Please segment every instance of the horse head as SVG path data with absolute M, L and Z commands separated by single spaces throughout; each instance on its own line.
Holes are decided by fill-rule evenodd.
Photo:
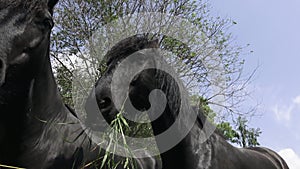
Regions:
M 165 59 L 164 53 L 158 49 L 158 41 L 149 40 L 147 36 L 138 36 L 138 35 L 123 40 L 114 46 L 106 55 L 107 65 L 107 69 L 95 84 L 95 98 L 90 97 L 86 103 L 90 103 L 89 99 L 96 99 L 100 112 L 108 124 L 115 119 L 117 114 L 121 112 L 127 120 L 135 122 L 134 118 L 143 112 L 147 112 L 149 117 L 158 148 L 161 154 L 163 165 L 167 168 L 185 168 L 183 164 L 177 163 L 172 164 L 170 161 L 176 160 L 175 156 L 179 154 L 187 154 L 188 150 L 180 146 L 185 145 L 191 147 L 185 144 L 189 139 L 188 137 L 183 143 L 182 141 L 194 125 L 196 117 L 196 113 L 191 112 L 188 102 L 188 95 L 184 88 L 182 83 L 175 71 Z M 95 112 L 87 110 L 87 116 L 88 124 L 93 124 L 98 123 L 97 129 L 101 130 L 101 124 L 104 121 L 99 121 L 96 117 L 98 112 Z
M 19 0 L 7 0 L 0 2 L 0 32 L 1 36 L 0 41 L 0 87 L 5 83 L 6 79 L 18 75 L 16 74 L 26 77 L 31 76 L 43 65 L 38 65 L 45 57 L 49 53 L 50 32 L 54 24 L 52 18 L 53 8 L 58 0 L 25 0 L 27 1 Z
M 113 97 L 114 93 L 111 92 L 112 90 L 122 92 L 129 91 L 129 97 L 135 109 L 139 111 L 148 110 L 151 106 L 148 97 L 152 90 L 156 88 L 155 77 L 156 70 L 152 68 L 142 71 L 133 78 L 128 76 L 130 71 L 134 71 L 138 72 L 148 65 L 153 65 L 155 61 L 150 57 L 146 55 L 141 52 L 145 49 L 152 49 L 157 48 L 158 44 L 157 40 L 150 40 L 146 37 L 142 35 L 137 35 L 125 39 L 116 44 L 106 55 L 105 58 L 107 65 L 107 69 L 101 78 L 100 77 L 96 83 L 95 88 L 95 94 L 96 98 L 89 96 L 87 103 L 91 102 L 89 100 L 96 99 L 97 101 L 98 107 L 103 116 L 108 123 L 112 121 L 119 112 L 119 106 L 117 106 Z M 89 110 L 89 104 L 87 104 L 86 107 L 88 114 L 88 124 L 96 124 L 95 114 L 92 115 L 91 113 L 97 113 L 92 110 Z M 125 89 L 123 91 L 119 85 L 119 89 L 114 90 L 111 85 L 113 82 L 113 78 L 120 85 L 125 85 Z M 121 62 L 125 61 L 124 60 L 130 61 L 130 65 L 126 65 L 122 67 L 124 68 L 119 67 Z M 139 58 L 135 59 L 128 59 L 130 55 L 135 55 Z M 126 100 L 124 97 L 117 100 L 123 102 Z M 140 70 L 131 69 L 135 67 Z M 129 80 L 128 83 L 123 80 Z M 118 94 L 122 95 L 121 93 Z

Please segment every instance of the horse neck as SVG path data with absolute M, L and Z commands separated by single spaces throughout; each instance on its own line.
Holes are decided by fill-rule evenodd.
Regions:
M 199 159 L 204 158 L 204 154 L 207 155 L 210 153 L 210 144 L 209 142 L 201 144 L 197 143 L 198 138 L 195 138 L 197 133 L 201 132 L 199 126 L 195 123 L 191 130 L 180 142 L 169 150 L 161 154 L 163 168 L 166 169 L 183 168 L 196 169 L 199 163 Z M 169 120 L 175 118 L 172 116 L 170 116 L 169 108 L 166 108 L 166 111 L 156 120 L 151 123 L 153 129 L 154 135 L 158 135 L 167 130 L 170 126 L 171 121 Z M 182 135 L 181 131 L 182 126 L 175 126 L 178 130 L 173 133 L 174 134 Z M 160 147 L 159 139 L 155 141 L 157 141 L 158 149 L 162 151 L 164 150 L 164 147 Z M 202 152 L 196 152 L 196 150 L 200 151 Z
M 31 110 L 30 115 L 42 120 L 44 119 L 55 118 L 58 114 L 62 114 L 64 112 L 61 112 L 64 107 L 64 105 L 60 95 L 58 91 L 57 84 L 56 84 L 52 70 L 49 56 L 47 56 L 44 65 L 43 65 L 41 70 L 34 79 L 33 82 L 30 94 L 31 106 Z
M 1 162 L 13 163 L 19 159 L 16 157 L 22 153 L 21 147 L 23 142 L 24 136 L 29 136 L 42 132 L 41 122 L 31 117 L 36 117 L 42 119 L 47 116 L 48 118 L 55 117 L 62 104 L 58 96 L 56 86 L 51 69 L 50 60 L 41 67 L 36 76 L 32 76 L 31 66 L 25 65 L 19 65 L 16 67 L 13 66 L 8 68 L 8 72 L 6 82 L 3 86 L 0 87 L 0 108 L 1 112 L 0 125 L 0 158 Z M 58 105 L 55 111 L 49 112 L 48 110 L 54 107 L 54 105 Z M 8 145 L 15 145 L 13 146 L 6 146 Z
M 41 68 L 32 81 L 29 96 L 29 101 L 28 105 L 29 109 L 27 113 L 26 124 L 24 131 L 22 144 L 23 146 L 23 150 L 20 159 L 21 163 L 31 167 L 27 168 L 46 168 L 49 158 L 58 158 L 57 155 L 60 154 L 67 155 L 60 158 L 68 158 L 64 161 L 67 166 L 71 162 L 72 158 L 72 153 L 74 153 L 78 144 L 64 144 L 64 138 L 68 136 L 64 134 L 69 134 L 75 130 L 67 125 L 61 125 L 66 122 L 67 124 L 68 112 L 59 94 L 52 70 L 49 56 L 47 56 L 45 61 Z M 67 138 L 71 140 L 78 135 L 73 135 Z
M 152 127 L 154 135 L 158 135 L 168 130 L 171 126 L 175 129 L 171 135 L 178 135 L 178 137 L 181 137 L 183 131 L 182 129 L 187 126 L 183 123 L 189 120 L 183 119 L 178 119 L 181 121 L 178 123 L 174 123 L 179 113 L 185 113 L 180 111 L 180 107 L 181 103 L 185 102 L 185 97 L 180 97 L 178 89 L 180 88 L 173 88 L 174 85 L 168 83 L 166 88 L 166 85 L 160 85 L 159 83 L 157 89 L 161 89 L 166 95 L 167 101 L 166 107 L 164 111 L 159 118 L 151 122 Z M 169 150 L 161 154 L 162 162 L 164 169 L 184 168 L 194 169 L 197 164 L 200 157 L 195 151 L 195 146 L 199 146 L 194 143 L 195 138 L 194 138 L 194 132 L 197 132 L 199 126 L 195 123 L 192 128 L 192 129 L 177 145 L 173 147 Z M 158 148 L 161 153 L 164 149 L 164 144 L 163 142 L 168 140 L 163 140 L 161 145 L 159 140 L 155 140 L 157 141 Z M 159 79 L 158 83 L 170 82 L 170 79 L 163 80 Z M 201 145 L 203 149 L 205 145 Z M 184 112 L 187 113 L 192 113 L 190 112 Z M 172 125 L 177 125 L 175 127 Z M 187 116 L 183 116 L 184 118 Z
M 29 110 L 27 105 L 28 101 L 28 95 L 30 87 L 30 81 L 17 81 L 13 82 L 9 81 L 0 88 L 0 111 L 1 115 L 0 122 L 0 162 L 6 164 L 15 164 L 16 160 L 17 160 L 16 156 L 21 153 L 21 148 L 20 143 L 22 142 L 21 137 L 24 130 L 26 116 L 26 112 Z M 14 145 L 12 146 L 6 146 L 8 145 Z
M 64 123 L 67 116 L 67 112 L 60 95 L 53 75 L 49 56 L 47 56 L 45 61 L 40 70 L 32 81 L 29 97 L 29 101 L 28 106 L 29 106 L 29 110 L 27 114 L 26 129 L 26 133 L 28 133 L 28 138 L 34 138 L 39 137 L 45 132 L 45 128 L 51 124 L 58 121 Z
M 212 159 L 218 157 L 220 161 L 232 161 L 228 155 L 228 153 L 234 156 L 238 156 L 239 152 L 236 148 L 231 145 L 221 136 L 215 132 L 209 133 L 205 133 L 203 126 L 204 123 L 209 123 L 202 112 L 198 112 L 197 118 L 193 125 L 191 129 L 183 139 L 176 145 L 169 150 L 161 154 L 162 163 L 164 169 L 184 168 L 193 169 L 216 168 L 224 168 L 224 166 L 220 166 L 220 163 L 215 164 Z M 173 103 L 168 103 L 166 109 L 159 118 L 151 123 L 153 130 L 154 135 L 158 135 L 167 130 L 173 123 L 175 119 L 174 114 L 180 113 L 178 112 L 172 112 L 169 106 Z M 182 119 L 182 123 L 177 124 L 175 134 L 181 135 L 182 130 L 181 129 L 186 126 L 182 126 L 184 122 L 188 122 L 190 120 Z M 160 143 L 156 140 L 157 141 L 158 149 L 163 151 L 165 147 L 160 147 Z M 180 112 L 187 114 L 197 112 L 186 111 L 188 112 Z M 212 124 L 205 124 L 208 125 L 214 125 Z M 212 134 L 208 136 L 206 134 Z
M 179 84 L 166 77 L 160 78 L 158 74 L 156 89 L 162 90 L 166 95 L 167 101 L 166 108 L 159 118 L 151 122 L 154 134 L 154 135 L 158 135 L 168 130 L 171 126 L 175 130 L 172 135 L 184 136 L 180 142 L 169 150 L 161 154 L 162 161 L 164 169 L 185 168 L 192 169 L 209 168 L 211 165 L 211 159 L 215 151 L 224 154 L 228 153 L 221 147 L 225 146 L 230 149 L 233 147 L 225 141 L 222 137 L 215 133 L 208 133 L 203 129 L 209 125 L 210 125 L 202 111 L 192 108 L 189 103 L 188 98 L 189 98 L 188 93 L 184 93 L 184 89 L 180 88 L 182 84 Z M 192 126 L 186 135 L 184 135 L 183 130 L 191 123 Z M 159 147 L 165 145 L 158 142 L 161 140 L 156 140 L 159 150 L 163 151 L 165 147 Z M 173 123 L 178 119 L 180 123 Z M 211 134 L 211 136 L 207 136 L 207 134 Z M 164 142 L 169 140 L 163 140 Z M 218 141 L 218 144 L 214 143 Z M 176 125 L 175 127 L 171 125 Z

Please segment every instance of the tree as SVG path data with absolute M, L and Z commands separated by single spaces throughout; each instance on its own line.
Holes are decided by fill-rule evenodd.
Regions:
M 221 134 L 225 137 L 226 140 L 234 144 L 236 144 L 242 147 L 254 147 L 260 145 L 258 141 L 258 138 L 262 132 L 261 133 L 260 128 L 249 128 L 248 124 L 248 120 L 244 117 L 239 116 L 236 120 L 231 123 L 226 121 L 223 121 L 219 122 L 214 118 L 216 118 L 216 114 L 208 105 L 207 101 L 201 97 L 196 95 L 192 95 L 191 98 L 193 105 L 199 105 L 201 109 L 209 120 L 209 121 L 217 126 L 217 130 L 219 130 Z
M 152 37 L 159 38 L 162 49 L 170 51 L 174 54 L 168 59 L 175 65 L 178 73 L 182 78 L 191 92 L 198 94 L 205 98 L 210 105 L 213 104 L 225 108 L 223 114 L 218 113 L 218 115 L 225 117 L 236 114 L 245 114 L 248 112 L 240 113 L 239 106 L 248 94 L 245 88 L 252 76 L 243 77 L 242 72 L 244 60 L 239 57 L 243 47 L 231 43 L 233 40 L 231 33 L 227 33 L 228 28 L 237 23 L 229 19 L 223 19 L 219 17 L 211 17 L 209 11 L 210 7 L 207 1 L 203 0 L 198 1 L 190 0 L 155 1 L 145 0 L 141 1 L 137 0 L 119 0 L 115 1 L 93 0 L 68 0 L 60 2 L 56 11 L 55 16 L 56 27 L 53 32 L 52 56 L 61 64 L 71 65 L 69 69 L 72 72 L 78 64 L 75 63 L 74 58 L 80 58 L 85 65 L 90 65 L 90 63 L 95 63 L 88 50 L 91 45 L 89 40 L 91 39 L 96 30 L 100 30 L 108 24 L 122 17 L 132 14 L 136 14 L 144 12 L 158 12 L 165 13 L 186 19 L 195 26 L 195 30 L 188 30 L 191 32 L 187 41 L 183 42 L 173 37 L 156 33 L 152 33 Z M 103 69 L 100 62 L 99 67 L 89 68 L 100 76 Z M 127 29 L 118 25 L 105 31 L 116 31 L 117 29 L 121 32 Z M 170 19 L 166 24 L 173 25 L 176 21 Z M 141 23 L 136 23 L 138 29 Z M 104 40 L 112 37 L 103 37 Z M 102 46 L 109 46 L 108 44 Z M 215 101 L 221 99 L 222 101 Z
M 236 127 L 234 130 L 229 122 L 222 122 L 216 126 L 219 129 L 226 139 L 232 143 L 238 144 L 239 146 L 244 147 L 253 147 L 258 146 L 260 145 L 257 139 L 262 132 L 261 133 L 260 128 L 248 128 L 248 120 L 244 119 L 246 118 L 238 117 L 238 118 L 236 123 L 235 121 Z
M 61 66 L 63 65 L 59 65 L 55 67 L 56 73 L 55 71 L 55 75 L 57 80 L 58 87 L 60 92 L 63 97 L 62 97 L 65 104 L 67 104 L 71 106 L 73 106 L 72 97 L 72 72 L 69 72 L 66 67 Z
M 243 117 L 238 117 L 236 124 L 237 124 L 237 128 L 239 141 L 237 142 L 240 146 L 245 147 L 251 147 L 255 146 L 260 145 L 258 142 L 257 138 L 261 133 L 261 132 L 259 128 L 248 128 L 248 124 L 247 126 L 248 121 Z
M 244 47 L 233 43 L 234 39 L 227 29 L 237 23 L 229 19 L 225 19 L 218 17 L 211 17 L 209 3 L 205 0 L 173 0 L 169 1 L 147 0 L 118 0 L 114 1 L 98 0 L 66 0 L 60 2 L 57 9 L 54 14 L 56 26 L 52 33 L 53 42 L 51 46 L 52 55 L 57 65 L 60 65 L 58 72 L 65 71 L 71 73 L 79 72 L 82 77 L 93 73 L 100 77 L 102 72 L 106 69 L 104 60 L 100 60 L 93 56 L 94 51 L 97 51 L 97 55 L 104 55 L 113 45 L 112 41 L 123 40 L 118 38 L 126 37 L 126 33 L 139 33 L 141 29 L 145 28 L 147 24 L 152 25 L 158 24 L 160 29 L 154 29 L 148 32 L 149 38 L 159 39 L 161 49 L 171 52 L 165 55 L 167 61 L 173 65 L 192 95 L 200 96 L 201 100 L 200 104 L 209 119 L 218 125 L 218 127 L 229 141 L 243 145 L 257 145 L 257 141 L 260 131 L 255 129 L 247 129 L 247 121 L 236 121 L 239 128 L 233 128 L 230 123 L 216 120 L 217 117 L 224 120 L 231 115 L 235 120 L 240 116 L 246 116 L 247 112 L 241 113 L 239 106 L 248 94 L 245 89 L 252 75 L 242 76 L 242 72 L 244 64 L 244 60 L 240 57 Z M 185 40 L 161 33 L 163 29 L 177 25 L 180 18 L 189 22 L 180 22 L 186 27 L 193 27 L 182 35 Z M 70 99 L 69 94 L 71 81 L 77 81 L 74 76 L 59 76 L 57 78 L 64 98 L 70 102 L 74 102 Z M 146 12 L 153 12 L 165 14 L 176 17 L 171 17 L 166 21 L 162 21 L 158 19 L 151 23 L 153 16 L 140 21 L 138 16 Z M 134 126 L 134 135 L 149 135 L 149 125 Z M 80 97 L 89 90 L 84 89 L 89 85 L 83 80 L 78 80 L 83 89 L 74 97 Z M 210 105 L 216 105 L 225 109 L 225 111 L 219 112 L 213 112 Z M 167 31 L 171 32 L 175 30 L 174 34 L 179 34 L 185 30 L 168 29 Z M 110 32 L 115 32 L 120 33 L 115 36 L 107 36 Z M 96 40 L 100 48 L 93 46 Z M 98 36 L 102 38 L 93 39 Z

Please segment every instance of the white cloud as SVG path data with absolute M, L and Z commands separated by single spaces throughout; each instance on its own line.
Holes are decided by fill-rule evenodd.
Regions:
M 285 160 L 289 167 L 289 169 L 300 169 L 300 159 L 299 155 L 296 154 L 292 149 L 288 148 L 289 149 L 284 149 L 279 151 L 278 154 Z
M 293 103 L 298 104 L 296 105 L 300 105 L 300 95 L 298 96 L 297 97 L 293 99 Z
M 287 122 L 290 121 L 292 112 L 293 112 L 294 107 L 293 105 L 287 106 L 282 106 L 280 107 L 277 105 L 273 107 L 272 110 L 275 114 L 276 115 L 276 119 L 279 121 L 283 121 Z
M 290 103 L 286 105 L 276 105 L 272 107 L 272 110 L 275 114 L 277 120 L 281 122 L 285 122 L 287 125 L 293 117 L 291 116 L 295 115 L 295 111 L 298 111 L 295 109 L 299 109 L 300 107 L 300 95 L 292 99 Z

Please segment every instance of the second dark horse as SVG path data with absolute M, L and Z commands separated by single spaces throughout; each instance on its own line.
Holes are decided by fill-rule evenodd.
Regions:
M 202 130 L 206 119 L 201 111 L 196 114 L 197 118 L 192 125 L 191 129 L 183 139 L 179 143 L 169 150 L 161 154 L 162 163 L 163 169 L 289 169 L 284 160 L 276 153 L 269 149 L 260 147 L 254 148 L 237 148 L 228 143 L 223 137 L 215 132 L 211 134 L 206 141 L 200 143 Z M 180 93 L 177 81 L 167 73 L 158 69 L 144 69 L 134 77 L 127 77 L 125 71 L 122 78 L 133 78 L 129 86 L 123 90 L 128 90 L 128 98 L 138 111 L 148 110 L 151 106 L 149 99 L 149 95 L 153 89 L 160 89 L 166 96 L 167 102 L 164 112 L 155 120 L 151 122 L 155 136 L 167 130 L 174 122 L 178 116 L 180 109 L 180 104 L 188 98 Z M 147 37 L 137 35 L 126 39 L 120 42 L 106 55 L 108 69 L 96 84 L 95 92 L 98 105 L 101 112 L 107 121 L 112 121 L 119 112 L 114 103 L 111 88 L 113 76 L 120 63 L 131 55 L 136 54 L 142 56 L 129 64 L 129 68 L 147 64 L 147 58 L 152 56 L 145 56 L 143 50 L 149 48 L 153 48 L 155 42 L 147 39 Z M 191 112 L 185 111 L 185 116 L 181 119 L 181 123 L 176 124 L 174 134 L 182 135 L 181 133 L 189 121 L 187 118 Z M 163 144 L 171 140 L 157 140 L 159 150 L 163 151 Z M 152 62 L 159 64 L 160 59 L 153 59 Z M 127 102 L 125 100 L 120 102 Z

